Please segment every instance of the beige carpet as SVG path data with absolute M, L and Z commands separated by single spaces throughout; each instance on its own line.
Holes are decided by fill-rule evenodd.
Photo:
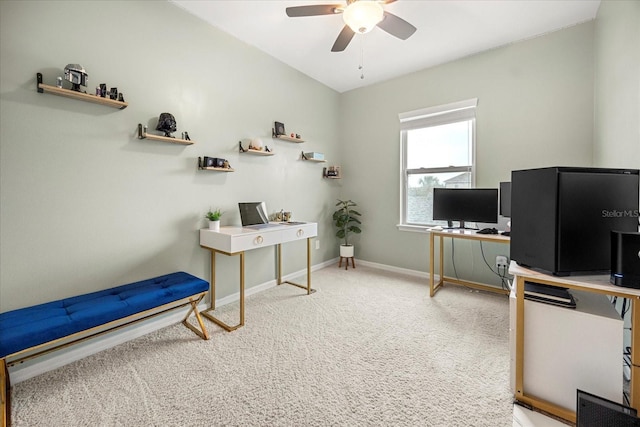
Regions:
M 512 397 L 509 391 L 508 305 L 507 297 L 475 292 L 455 286 L 444 287 L 435 298 L 429 298 L 427 281 L 360 266 L 346 271 L 333 266 L 313 273 L 313 287 L 319 291 L 308 297 L 300 289 L 283 284 L 246 299 L 246 326 L 229 334 L 205 320 L 213 339 L 205 342 L 181 325 L 171 326 L 13 386 L 14 426 L 423 426 L 512 426 Z M 237 306 L 229 305 L 219 309 L 237 319 Z

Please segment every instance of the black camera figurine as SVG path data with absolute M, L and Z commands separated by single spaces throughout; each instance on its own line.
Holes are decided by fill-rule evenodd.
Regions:
M 205 156 L 200 163 L 200 168 L 207 168 L 211 167 L 218 168 L 225 168 L 226 159 L 209 157 Z

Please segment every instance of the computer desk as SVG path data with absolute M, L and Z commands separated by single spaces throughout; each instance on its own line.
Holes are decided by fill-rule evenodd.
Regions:
M 306 290 L 308 295 L 316 291 L 311 288 L 311 239 L 317 236 L 317 223 L 309 222 L 302 223 L 298 222 L 290 224 L 280 223 L 276 226 L 260 229 L 234 226 L 222 227 L 217 231 L 206 229 L 200 229 L 200 246 L 211 251 L 211 277 L 210 281 L 211 293 L 210 308 L 200 314 L 228 331 L 232 331 L 244 325 L 245 286 L 244 261 L 245 251 L 272 246 L 276 246 L 278 263 L 277 268 L 277 285 L 284 283 L 292 285 Z M 240 259 L 240 299 L 239 303 L 240 307 L 239 324 L 231 326 L 211 314 L 215 309 L 215 299 L 216 279 L 215 266 L 216 254 L 231 256 L 239 255 Z M 281 244 L 303 239 L 307 239 L 307 285 L 302 285 L 288 281 L 282 281 L 282 267 Z
M 577 276 L 558 277 L 545 274 L 521 266 L 512 260 L 508 272 L 514 276 L 514 283 L 516 294 L 515 375 L 515 396 L 516 400 L 575 423 L 577 418 L 574 412 L 538 397 L 527 394 L 524 380 L 525 314 L 525 308 L 524 287 L 525 281 L 607 295 L 628 298 L 631 303 L 631 375 L 629 391 L 630 395 L 630 406 L 640 411 L 640 325 L 640 311 L 636 305 L 640 297 L 640 289 L 628 288 L 616 286 L 609 283 L 609 275 Z M 621 350 L 621 365 L 622 363 L 622 348 Z
M 433 297 L 438 289 L 444 286 L 445 282 L 471 287 L 473 288 L 507 295 L 510 291 L 486 284 L 444 276 L 444 238 L 461 239 L 481 241 L 506 244 L 510 244 L 510 237 L 497 234 L 479 234 L 473 230 L 466 230 L 454 229 L 448 230 L 431 228 L 427 230 L 430 234 L 429 247 L 429 270 L 430 296 Z M 439 237 L 439 281 L 435 283 L 434 261 L 435 255 L 434 250 L 436 237 Z

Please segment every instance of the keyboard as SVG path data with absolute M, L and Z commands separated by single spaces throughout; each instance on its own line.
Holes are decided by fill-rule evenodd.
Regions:
M 495 228 L 484 228 L 478 231 L 477 230 L 477 234 L 498 234 L 498 230 Z

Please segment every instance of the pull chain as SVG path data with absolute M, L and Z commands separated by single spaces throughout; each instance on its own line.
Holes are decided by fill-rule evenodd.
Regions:
M 361 74 L 360 78 L 364 80 L 364 39 L 363 35 L 360 35 L 360 41 L 361 53 L 360 64 L 358 68 L 361 72 Z

